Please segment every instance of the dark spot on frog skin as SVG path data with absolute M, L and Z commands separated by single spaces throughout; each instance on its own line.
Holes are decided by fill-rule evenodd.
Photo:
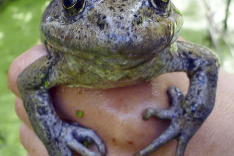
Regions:
M 109 34 L 107 35 L 109 39 L 109 40 L 116 41 L 117 40 L 117 36 L 114 34 Z
M 109 7 L 109 8 L 112 12 L 112 9 L 114 13 L 115 11 L 116 10 L 112 7 Z
M 39 106 L 37 106 L 37 108 L 39 115 L 44 115 L 48 114 L 47 107 Z
M 124 10 L 120 5 L 119 10 L 121 12 L 125 11 Z
M 134 23 L 136 23 L 138 25 L 142 24 L 143 21 L 141 16 L 140 15 L 136 15 L 136 13 L 134 16 L 135 18 L 133 22 Z
M 66 35 L 64 39 L 67 41 L 71 41 L 72 39 L 72 38 L 69 33 L 68 35 Z
M 194 67 L 194 60 L 189 58 L 187 58 L 187 68 L 189 71 L 193 71 L 192 70 Z
M 103 16 L 102 16 L 98 19 L 97 24 L 97 26 L 101 29 L 99 30 L 103 30 L 107 24 L 106 23 L 106 19 L 105 21 L 106 17 L 105 15 Z
M 124 19 L 124 16 L 120 15 L 122 16 L 119 16 L 120 20 Z
M 195 60 L 191 58 L 189 54 L 185 53 L 183 53 L 183 55 L 184 59 L 182 59 L 186 62 L 183 64 L 187 66 L 185 67 L 189 70 L 187 71 L 192 71 L 192 70 L 195 66 L 194 62 L 195 64 Z

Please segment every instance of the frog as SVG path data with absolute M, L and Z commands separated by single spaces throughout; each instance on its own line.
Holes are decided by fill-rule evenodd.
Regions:
M 203 46 L 188 42 L 178 40 L 183 23 L 183 18 L 182 14 L 175 6 L 171 0 L 136 0 L 132 1 L 120 0 L 52 0 L 45 10 L 40 24 L 41 40 L 45 46 L 47 51 L 47 55 L 43 56 L 31 64 L 18 76 L 17 83 L 28 117 L 35 132 L 45 146 L 50 156 L 72 156 L 74 151 L 82 155 L 89 156 L 104 156 L 107 152 L 106 145 L 95 131 L 91 129 L 78 124 L 62 120 L 57 114 L 51 97 L 49 92 L 51 88 L 61 85 L 66 85 L 72 87 L 76 87 L 100 89 L 104 89 L 121 87 L 138 84 L 145 81 L 150 81 L 151 79 L 163 74 L 173 72 L 186 72 L 190 83 L 188 89 L 186 96 L 175 86 L 169 87 L 167 91 L 171 106 L 167 109 L 148 108 L 142 111 L 142 117 L 145 121 L 152 117 L 164 120 L 171 120 L 170 125 L 164 132 L 149 145 L 140 151 L 136 151 L 135 156 L 143 156 L 152 154 L 165 144 L 174 139 L 177 139 L 177 148 L 174 156 L 183 156 L 188 143 L 210 114 L 214 106 L 215 102 L 217 84 L 219 67 L 219 59 L 212 51 Z M 97 145 L 97 150 L 92 150 L 85 146 L 85 143 Z

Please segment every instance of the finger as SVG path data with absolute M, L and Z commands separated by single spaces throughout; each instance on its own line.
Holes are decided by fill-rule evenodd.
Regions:
M 30 128 L 32 129 L 30 122 L 24 107 L 22 100 L 20 98 L 16 97 L 15 104 L 15 110 L 17 115 L 20 119 L 21 120 Z
M 186 41 L 180 36 L 179 36 L 178 41 Z
M 45 147 L 44 146 L 40 140 L 35 134 L 36 133 L 32 133 L 34 132 L 24 124 L 22 124 L 20 130 L 20 140 L 22 144 L 31 156 L 48 156 L 48 154 Z
M 8 76 L 8 87 L 12 92 L 18 96 L 20 95 L 18 90 L 17 87 L 17 78 L 18 76 L 26 67 L 39 58 L 45 55 L 46 54 L 46 50 L 44 46 L 42 45 L 39 45 L 35 46 L 24 53 L 16 58 L 11 65 L 9 69 Z

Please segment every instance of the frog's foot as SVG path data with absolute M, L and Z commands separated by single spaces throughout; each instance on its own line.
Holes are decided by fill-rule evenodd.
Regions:
M 67 145 L 73 150 L 85 156 L 104 156 L 106 152 L 105 145 L 96 133 L 91 129 L 86 128 L 78 126 L 77 124 L 72 125 L 68 124 L 65 124 L 63 127 L 63 131 L 62 133 L 66 134 L 67 132 L 67 135 L 64 135 Z M 92 151 L 86 147 L 93 143 L 97 146 L 98 150 L 99 151 Z
M 184 102 L 184 97 L 180 90 L 173 86 L 168 89 L 168 94 L 171 100 L 171 107 L 167 110 L 161 110 L 150 108 L 146 110 L 145 111 L 143 115 L 143 119 L 147 120 L 151 117 L 153 116 L 162 119 L 166 119 L 171 120 L 171 123 L 167 130 L 165 131 L 155 140 L 148 146 L 144 149 L 135 155 L 136 156 L 144 156 L 149 154 L 157 150 L 164 145 L 170 141 L 174 139 L 177 139 L 178 143 L 176 152 L 176 156 L 183 156 L 185 150 L 188 142 L 195 132 L 193 130 L 198 128 L 191 122 L 187 121 L 186 115 L 183 111 L 182 106 Z
M 82 155 L 83 156 L 104 156 L 106 152 L 105 145 L 95 132 L 93 130 L 83 127 L 82 127 L 77 124 L 72 124 L 63 122 L 61 130 L 59 136 L 52 141 L 47 147 L 46 145 L 49 155 L 54 156 L 72 156 L 74 151 Z M 99 151 L 93 151 L 89 149 L 88 148 L 89 145 L 94 143 L 97 147 Z
M 143 114 L 143 118 L 144 120 L 148 120 L 149 118 L 153 116 L 158 118 L 161 119 L 166 119 L 171 120 L 176 116 L 174 115 L 179 115 L 180 112 L 181 114 L 182 109 L 181 108 L 181 104 L 183 103 L 184 97 L 180 90 L 177 88 L 173 86 L 172 85 L 169 89 L 168 87 L 167 93 L 171 101 L 171 107 L 167 110 L 162 110 L 150 108 L 145 110 L 145 112 Z M 178 110 L 179 112 L 177 112 Z

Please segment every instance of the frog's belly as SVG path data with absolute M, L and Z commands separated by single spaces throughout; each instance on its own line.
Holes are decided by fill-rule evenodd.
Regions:
M 151 78 L 157 76 L 158 72 L 159 70 L 160 72 L 160 67 L 154 67 L 153 62 L 154 62 L 152 59 L 151 61 L 132 68 L 115 70 L 109 69 L 101 69 L 94 66 L 89 66 L 83 69 L 82 72 L 77 73 L 76 80 L 76 81 L 70 84 L 73 84 L 68 86 L 76 87 L 95 88 L 101 88 L 99 89 L 108 88 L 113 88 L 136 84 L 150 79 Z

